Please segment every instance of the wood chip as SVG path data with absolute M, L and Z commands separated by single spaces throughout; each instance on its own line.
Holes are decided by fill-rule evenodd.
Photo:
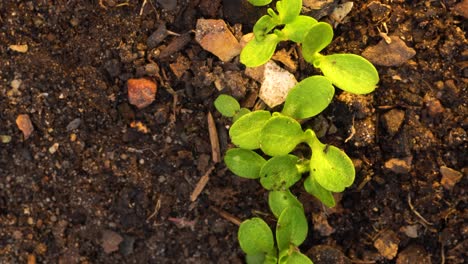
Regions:
M 212 158 L 214 163 L 217 163 L 221 161 L 221 158 L 219 140 L 216 125 L 212 115 L 209 111 L 207 117 L 208 124 L 209 134 L 212 151 Z
M 209 180 L 209 176 L 216 166 L 212 165 L 205 174 L 201 177 L 192 193 L 190 197 L 191 202 L 194 202 L 198 197 L 201 193 L 205 187 Z
M 240 226 L 240 225 L 242 221 L 238 218 L 230 214 L 223 210 L 221 210 L 211 206 L 210 209 L 214 211 L 219 214 L 219 215 L 227 220 L 232 223 L 238 226 Z
M 20 45 L 10 45 L 9 48 L 10 49 L 17 52 L 22 53 L 26 53 L 28 50 L 28 46 L 27 44 L 24 44 Z

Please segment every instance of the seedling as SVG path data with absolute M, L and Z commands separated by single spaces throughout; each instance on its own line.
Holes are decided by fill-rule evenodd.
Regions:
M 248 42 L 242 51 L 240 57 L 240 61 L 248 67 L 256 67 L 262 65 L 268 61 L 273 55 L 279 42 L 290 40 L 302 45 L 302 53 L 305 60 L 321 70 L 324 76 L 330 80 L 332 84 L 345 91 L 357 94 L 366 94 L 372 92 L 375 88 L 379 80 L 378 73 L 374 66 L 367 60 L 360 56 L 353 54 L 340 54 L 322 55 L 320 52 L 331 43 L 333 36 L 333 29 L 328 23 L 320 22 L 311 17 L 300 15 L 302 4 L 302 0 L 281 0 L 276 3 L 277 14 L 272 8 L 267 9 L 268 14 L 261 17 L 254 26 L 253 31 L 255 38 Z M 251 1 L 258 5 L 268 2 L 269 1 Z

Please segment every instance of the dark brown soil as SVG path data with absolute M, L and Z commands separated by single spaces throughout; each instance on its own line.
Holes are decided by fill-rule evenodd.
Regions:
M 213 164 L 206 116 L 210 111 L 214 114 L 223 153 L 228 147 L 227 121 L 215 112 L 212 103 L 219 93 L 214 84 L 216 80 L 238 75 L 244 82 L 246 91 L 233 90 L 242 98 L 258 88 L 258 84 L 246 77 L 237 58 L 231 63 L 223 63 L 195 43 L 193 32 L 198 17 L 224 19 L 232 26 L 239 23 L 246 34 L 261 11 L 238 7 L 240 1 L 182 0 L 174 6 L 175 1 L 150 0 L 146 1 L 43 1 L 1 0 L 0 5 L 0 136 L 12 139 L 0 144 L 0 263 L 243 263 L 243 255 L 237 243 L 237 226 L 227 220 L 226 213 L 241 220 L 257 215 L 273 220 L 266 203 L 266 194 L 258 183 L 234 177 L 222 163 Z M 338 131 L 321 139 L 343 148 L 356 163 L 358 173 L 355 184 L 344 192 L 336 209 L 325 210 L 299 186 L 293 190 L 305 204 L 310 220 L 310 234 L 301 250 L 306 251 L 315 246 L 316 263 L 331 263 L 326 259 L 344 259 L 320 255 L 320 249 L 337 250 L 356 263 L 465 263 L 468 249 L 467 202 L 467 138 L 468 118 L 467 97 L 468 59 L 466 33 L 467 23 L 456 1 L 382 1 L 391 7 L 390 13 L 377 22 L 366 1 L 356 1 L 347 21 L 337 26 L 334 41 L 327 52 L 351 52 L 359 54 L 382 39 L 377 28 L 382 29 L 385 21 L 389 35 L 399 36 L 417 54 L 400 66 L 388 67 L 378 66 L 381 80 L 378 90 L 363 99 L 340 95 L 321 116 L 322 120 L 337 127 Z M 128 103 L 126 80 L 138 77 L 150 77 L 159 85 L 156 101 L 141 111 Z M 14 122 L 19 114 L 28 114 L 35 128 L 27 140 Z M 215 168 L 206 187 L 195 202 L 190 202 L 190 196 L 199 180 L 211 167 Z M 163 22 L 170 31 L 181 35 L 167 35 L 160 43 L 150 37 Z M 178 77 L 170 65 L 177 61 L 188 67 Z M 307 65 L 295 73 L 299 80 L 313 72 Z M 28 52 L 14 52 L 9 45 L 28 44 Z M 442 176 L 463 176 L 453 187 Z M 130 124 L 140 121 L 149 130 L 146 134 Z M 357 133 L 345 144 L 353 126 Z

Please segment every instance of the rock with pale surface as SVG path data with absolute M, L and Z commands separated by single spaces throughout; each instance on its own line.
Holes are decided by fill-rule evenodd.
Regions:
M 259 97 L 271 108 L 281 104 L 284 102 L 289 91 L 297 84 L 297 80 L 295 79 L 294 75 L 285 70 L 280 67 L 272 61 L 268 61 L 264 67 L 263 80 L 262 85 L 261 85 Z
M 228 28 L 224 20 L 208 19 L 198 19 L 196 27 L 196 34 L 195 38 L 202 48 L 210 52 L 215 55 L 221 60 L 225 62 L 229 61 L 236 56 L 240 54 L 241 50 L 241 46 L 239 42 Z
M 416 51 L 406 45 L 406 43 L 397 36 L 390 36 L 391 43 L 388 43 L 384 40 L 380 41 L 377 45 L 366 48 L 362 55 L 362 56 L 366 58 L 371 62 L 376 65 L 385 66 L 399 66 L 403 64 L 414 56 L 416 55 Z

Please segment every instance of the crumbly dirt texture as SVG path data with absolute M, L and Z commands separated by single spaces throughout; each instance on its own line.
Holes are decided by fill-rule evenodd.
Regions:
M 224 19 L 237 37 L 250 32 L 253 23 L 266 9 L 250 7 L 245 1 L 198 0 L 98 1 L 43 1 L 1 0 L 0 5 L 0 263 L 244 263 L 244 257 L 237 242 L 237 227 L 233 222 L 258 215 L 274 226 L 274 219 L 267 206 L 267 194 L 256 181 L 241 179 L 230 173 L 222 162 L 213 163 L 207 118 L 209 112 L 213 113 L 222 154 L 230 147 L 226 126 L 231 122 L 215 111 L 213 101 L 221 92 L 235 95 L 244 105 L 253 106 L 260 84 L 247 76 L 237 57 L 225 64 L 195 42 L 194 30 L 198 18 Z M 309 236 L 300 251 L 309 252 L 316 263 L 330 263 L 338 260 L 359 263 L 465 263 L 468 251 L 467 202 L 467 140 L 468 116 L 467 99 L 468 57 L 466 36 L 467 20 L 463 15 L 467 1 L 383 1 L 354 1 L 353 10 L 336 26 L 334 40 L 325 53 L 349 52 L 359 54 L 391 36 L 399 38 L 416 53 L 398 66 L 377 66 L 381 80 L 376 91 L 368 96 L 350 96 L 338 90 L 332 105 L 319 116 L 303 124 L 318 131 L 322 141 L 342 148 L 356 162 L 356 182 L 338 197 L 337 208 L 325 209 L 298 184 L 292 190 L 304 204 L 309 221 Z M 155 102 L 140 110 L 129 103 L 126 82 L 132 78 L 146 78 L 158 84 Z M 320 72 L 307 65 L 295 51 L 291 54 L 298 67 L 294 74 L 298 80 Z M 19 115 L 28 115 L 34 129 L 27 140 L 15 122 Z M 191 196 L 203 174 L 210 179 L 192 203 Z M 310 11 L 322 20 L 331 21 L 327 5 L 322 12 Z M 291 43 L 283 43 L 278 48 L 288 50 L 297 48 Z

